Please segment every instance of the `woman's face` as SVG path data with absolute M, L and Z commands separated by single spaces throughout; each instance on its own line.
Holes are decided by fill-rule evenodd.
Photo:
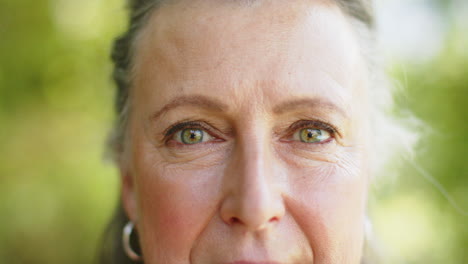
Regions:
M 367 188 L 368 124 L 366 71 L 349 22 L 335 5 L 326 1 L 180 1 L 164 5 L 154 13 L 139 36 L 136 48 L 129 126 L 129 137 L 121 166 L 124 206 L 131 220 L 136 223 L 145 264 L 176 263 L 212 264 L 217 263 L 245 264 L 250 263 L 359 263 L 361 257 Z

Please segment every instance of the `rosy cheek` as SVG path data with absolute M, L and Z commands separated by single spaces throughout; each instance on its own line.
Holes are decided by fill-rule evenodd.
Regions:
M 143 249 L 147 257 L 153 259 L 160 258 L 161 254 L 155 253 L 163 251 L 166 258 L 177 259 L 183 260 L 189 256 L 190 251 L 197 237 L 209 220 L 215 207 L 213 203 L 217 199 L 212 195 L 218 195 L 214 192 L 207 192 L 203 190 L 215 190 L 220 189 L 213 186 L 214 182 L 207 172 L 201 177 L 202 172 L 191 171 L 191 172 L 182 172 L 165 171 L 164 170 L 154 172 L 148 175 L 139 175 L 140 179 L 139 190 L 139 197 L 146 197 L 139 201 L 140 215 L 140 219 L 143 220 L 141 233 L 145 234 L 141 238 L 143 245 Z M 154 253 L 153 257 L 147 256 Z
M 289 196 L 287 201 L 291 212 L 301 227 L 314 251 L 314 259 L 319 263 L 342 263 L 342 260 L 336 260 L 331 252 L 343 252 L 342 256 L 347 256 L 352 259 L 360 257 L 355 255 L 361 245 L 362 225 L 364 217 L 365 199 L 365 175 L 350 175 L 348 171 L 336 165 L 326 165 L 319 167 L 315 167 L 311 169 L 294 170 L 290 171 L 290 175 L 301 175 L 296 182 L 291 184 L 291 191 L 294 195 Z

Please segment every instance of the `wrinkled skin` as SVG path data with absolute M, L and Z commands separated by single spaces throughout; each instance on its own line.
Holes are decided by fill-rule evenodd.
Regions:
M 222 1 L 200 0 L 169 3 L 156 10 L 140 34 L 136 47 L 128 136 L 121 165 L 123 203 L 129 218 L 136 223 L 145 264 L 178 263 L 210 264 L 219 263 L 315 263 L 356 264 L 360 262 L 363 242 L 363 231 L 367 195 L 369 142 L 367 99 L 367 72 L 349 21 L 335 4 L 327 1 L 296 0 L 292 1 Z M 323 137 L 315 142 L 303 142 L 303 128 L 322 133 Z M 192 145 L 182 140 L 185 129 L 196 132 L 204 138 Z

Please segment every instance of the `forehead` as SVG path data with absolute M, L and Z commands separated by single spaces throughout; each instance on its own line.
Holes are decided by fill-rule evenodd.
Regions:
M 361 62 L 357 45 L 347 20 L 338 7 L 329 1 L 303 1 L 299 0 L 285 1 L 217 1 L 205 0 L 203 1 L 177 1 L 165 4 L 155 11 L 140 34 L 137 42 L 134 63 L 134 84 L 145 97 L 151 97 L 151 90 L 159 89 L 157 101 L 168 100 L 172 93 L 210 92 L 214 89 L 231 93 L 239 93 L 239 87 L 250 87 L 250 92 L 258 93 L 258 87 L 268 87 L 268 94 L 295 92 L 301 94 L 308 93 L 319 87 L 328 87 L 317 92 L 340 98 L 344 103 L 357 89 L 342 89 L 342 87 L 356 87 Z M 337 94 L 333 92 L 337 89 L 345 90 Z

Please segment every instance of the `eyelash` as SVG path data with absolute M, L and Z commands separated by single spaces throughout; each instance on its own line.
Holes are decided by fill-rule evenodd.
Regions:
M 214 137 L 212 132 L 210 131 L 212 130 L 207 124 L 206 126 L 206 122 L 196 121 L 190 121 L 188 122 L 184 122 L 176 124 L 170 127 L 163 132 L 164 136 L 164 140 L 166 143 L 170 141 L 174 136 L 176 133 L 184 129 L 191 128 L 203 130 L 205 131 Z
M 289 134 L 292 134 L 297 131 L 301 129 L 313 127 L 312 128 L 322 129 L 328 132 L 334 138 L 336 134 L 340 134 L 338 130 L 333 126 L 325 122 L 316 120 L 300 120 L 294 123 L 288 128 Z
M 170 127 L 163 132 L 164 136 L 164 142 L 168 143 L 174 136 L 178 132 L 184 129 L 190 128 L 199 129 L 203 130 L 211 135 L 211 136 L 219 138 L 219 137 L 213 135 L 212 130 L 208 124 L 204 121 L 191 121 L 187 122 L 184 122 L 176 124 Z M 336 128 L 329 124 L 325 122 L 316 120 L 299 120 L 291 125 L 288 129 L 287 135 L 292 135 L 298 130 L 311 127 L 325 130 L 330 134 L 333 139 L 337 133 L 339 136 L 340 132 Z

